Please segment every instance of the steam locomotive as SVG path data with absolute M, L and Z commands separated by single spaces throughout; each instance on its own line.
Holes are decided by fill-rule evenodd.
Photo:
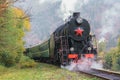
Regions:
M 78 12 L 74 13 L 73 14 L 70 18 L 69 18 L 67 22 L 59 27 L 53 32 L 48 40 L 37 46 L 29 48 L 26 51 L 26 55 L 34 59 L 49 62 L 57 63 L 65 66 L 70 64 L 70 62 L 74 61 L 76 62 L 81 59 L 83 58 L 90 59 L 95 59 L 97 55 L 97 47 L 95 43 L 95 35 L 91 35 L 90 32 L 90 26 L 87 20 L 80 17 L 80 13 Z

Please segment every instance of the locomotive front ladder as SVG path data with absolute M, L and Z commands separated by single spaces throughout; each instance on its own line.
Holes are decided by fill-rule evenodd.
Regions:
M 69 49 L 68 38 L 64 36 L 61 36 L 60 39 L 61 48 L 61 52 L 62 56 L 61 57 L 62 59 L 61 60 L 63 65 L 66 64 L 68 64 L 68 57 Z

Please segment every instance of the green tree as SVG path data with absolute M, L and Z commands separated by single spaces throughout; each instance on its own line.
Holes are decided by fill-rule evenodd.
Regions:
M 120 37 L 118 40 L 118 52 L 120 52 Z
M 107 69 L 111 69 L 112 67 L 112 58 L 111 53 L 108 53 L 106 54 L 104 59 L 105 59 L 103 66 L 103 67 Z
M 106 43 L 107 42 L 103 41 L 98 44 L 99 52 L 101 52 L 105 51 L 106 47 Z
M 104 68 L 115 70 L 118 70 L 116 71 L 120 70 L 120 37 L 118 40 L 118 44 L 115 48 L 111 48 L 111 49 L 106 55 L 105 53 L 104 61 L 105 59 L 104 64 Z
M 99 43 L 98 44 L 98 56 L 102 58 L 104 57 L 106 49 L 106 43 L 107 42 L 103 41 Z
M 11 8 L 8 8 L 4 13 L 4 17 L 1 17 L 0 22 L 0 23 L 4 23 L 4 24 L 0 26 L 1 30 L 0 35 L 0 57 L 1 55 L 0 59 L 0 63 L 1 63 L 6 66 L 10 66 L 16 63 L 17 62 L 19 62 L 18 55 L 20 59 L 20 53 L 21 55 L 24 50 L 23 42 L 22 38 L 24 35 L 22 20 L 18 20 L 20 19 L 16 20 L 19 22 L 15 25 L 13 10 L 12 12 Z
M 4 2 L 3 1 L 1 2 L 0 3 L 0 12 L 1 10 L 0 15 L 1 13 L 0 18 L 0 31 L 1 29 L 0 34 L 0 64 L 7 66 L 11 66 L 19 62 L 21 58 L 23 55 L 23 51 L 25 50 L 24 47 L 24 43 L 22 37 L 23 39 L 25 27 L 24 22 L 26 18 L 23 18 L 23 16 L 16 16 L 18 13 L 17 14 L 15 9 Z M 3 8 L 1 6 L 3 6 L 3 4 L 7 6 L 4 9 L 3 11 Z

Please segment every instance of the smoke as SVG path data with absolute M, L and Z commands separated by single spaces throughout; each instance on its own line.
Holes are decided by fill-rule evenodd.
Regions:
M 83 6 L 89 3 L 89 0 L 70 0 L 72 1 L 64 0 L 39 0 L 39 5 L 41 5 L 41 8 L 45 7 L 49 7 L 51 3 L 52 4 L 54 5 L 59 2 L 60 2 L 60 4 L 59 6 L 58 4 L 59 8 L 56 12 L 60 18 L 62 18 L 64 20 L 70 16 L 73 12 L 79 12 L 82 8 Z
M 72 71 L 77 71 L 77 64 L 73 62 L 71 62 L 70 65 L 64 66 L 61 65 L 61 69 L 62 68 Z
M 79 12 L 83 5 L 87 4 L 89 0 L 78 0 L 80 1 L 76 0 L 70 0 L 72 1 L 65 0 L 61 0 L 60 10 L 57 12 L 62 14 L 59 14 L 60 18 L 61 16 L 63 20 L 67 19 L 73 12 Z M 78 8 L 75 7 L 79 7 L 79 11 Z
M 97 62 L 98 61 L 91 60 L 84 58 L 79 60 L 78 61 L 77 63 L 73 62 L 69 63 L 71 64 L 66 66 L 61 66 L 61 68 L 64 68 L 71 71 L 87 71 L 91 69 L 91 68 L 102 69 L 103 67 L 102 62 L 101 61 Z
M 102 69 L 103 67 L 103 63 L 99 61 L 100 62 L 93 61 L 91 67 L 91 68 Z
M 50 3 L 54 3 L 58 1 L 61 1 L 59 0 L 39 0 L 39 3 L 42 4 Z
M 60 12 L 61 10 L 63 20 L 64 20 L 69 16 L 71 15 L 71 11 L 72 13 L 75 9 L 75 6 L 77 2 L 77 0 L 72 0 L 70 1 L 66 0 L 62 0 L 60 7 Z

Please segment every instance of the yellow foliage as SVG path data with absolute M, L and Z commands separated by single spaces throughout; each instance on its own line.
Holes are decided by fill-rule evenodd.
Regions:
M 29 22 L 26 18 L 24 21 L 24 25 L 27 30 L 30 30 L 30 20 Z
M 99 52 L 98 56 L 102 58 L 103 58 L 105 54 L 106 53 L 102 51 L 100 52 Z
M 23 19 L 23 26 L 24 26 L 26 30 L 30 30 L 30 20 L 28 16 L 26 15 L 24 11 L 18 8 L 15 8 L 14 6 L 13 10 L 16 18 L 19 19 Z
M 16 18 L 17 17 L 21 17 L 24 16 L 24 13 L 21 9 L 17 8 L 14 7 L 13 9 L 15 13 Z

